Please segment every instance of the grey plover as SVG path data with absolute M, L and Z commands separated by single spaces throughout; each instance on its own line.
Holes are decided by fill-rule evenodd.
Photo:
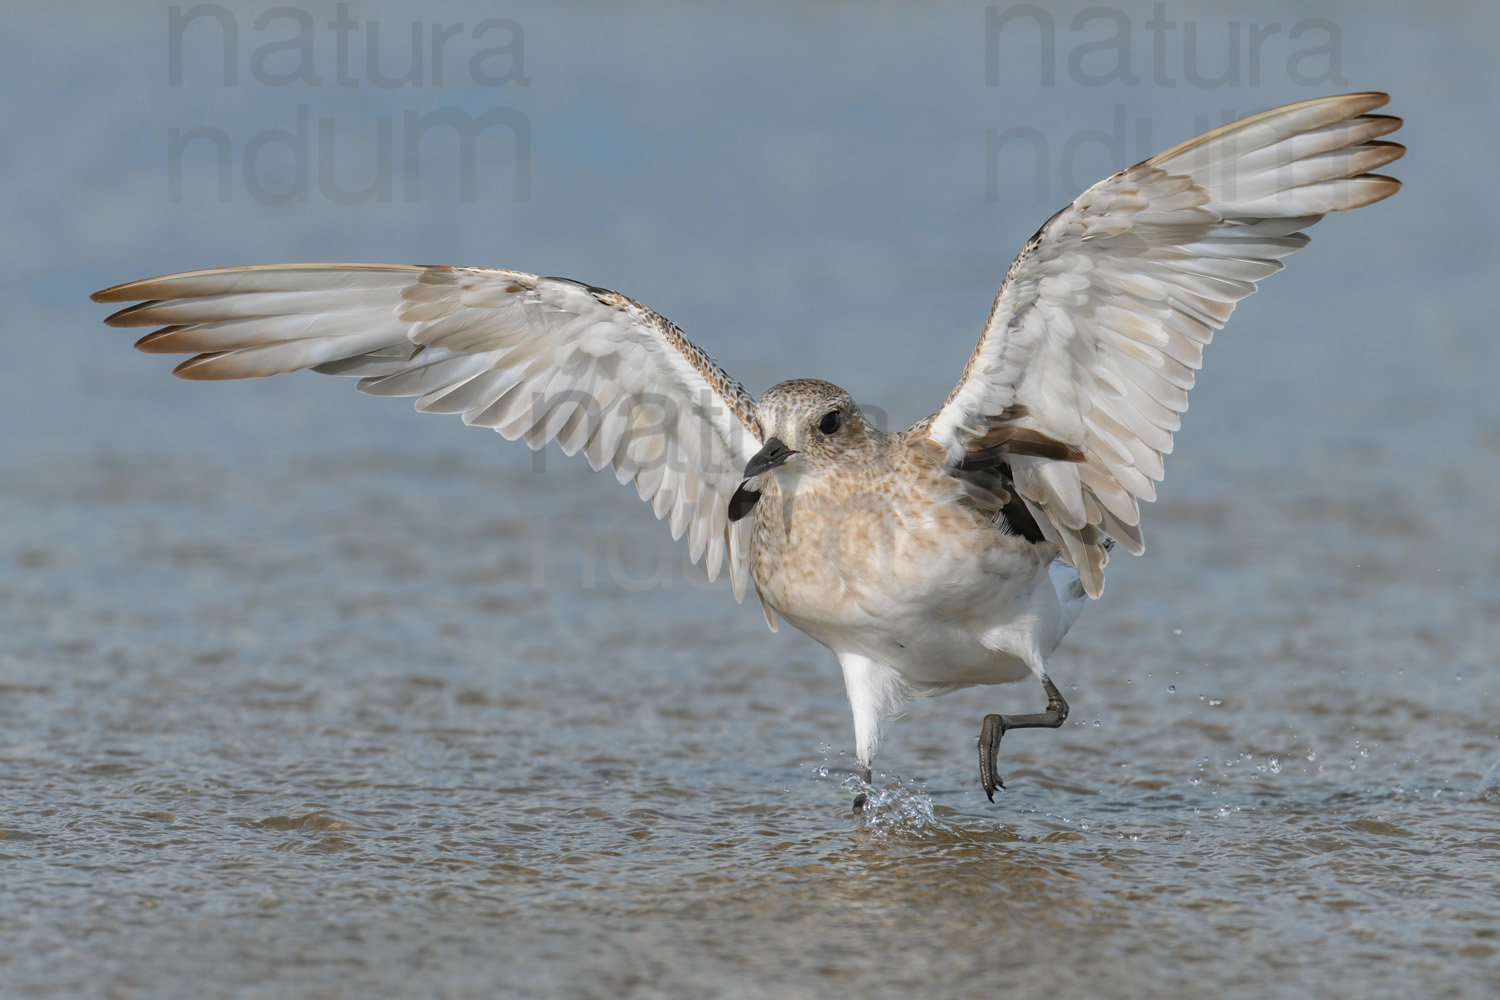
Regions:
M 1152 500 L 1206 345 L 1241 300 L 1307 241 L 1304 230 L 1326 213 L 1365 206 L 1395 193 L 1400 182 L 1369 172 L 1403 155 L 1402 145 L 1378 140 L 1401 120 L 1368 113 L 1388 101 L 1383 93 L 1359 93 L 1298 102 L 1224 125 L 1091 186 L 1043 225 L 1011 265 L 961 379 L 939 410 L 907 430 L 888 434 L 872 424 L 846 392 L 827 382 L 799 378 L 773 386 L 758 401 L 668 321 L 626 296 L 571 280 L 482 268 L 323 263 L 220 268 L 134 281 L 95 293 L 96 302 L 139 302 L 107 318 L 112 327 L 158 327 L 135 345 L 144 352 L 194 355 L 174 369 L 185 379 L 243 379 L 302 369 L 359 378 L 360 391 L 417 398 L 418 410 L 453 414 L 539 449 L 549 441 L 632 484 L 714 578 L 726 563 L 737 599 L 753 584 L 771 629 L 786 620 L 832 650 L 840 663 L 853 713 L 856 754 L 866 781 L 886 724 L 908 701 L 971 686 L 1037 678 L 1048 697 L 1045 712 L 986 716 L 979 739 L 981 785 L 993 800 L 997 746 L 1007 729 L 1061 726 L 1069 707 L 1047 674 L 1047 662 L 1087 600 L 1100 595 L 1111 548 L 1142 552 L 1138 502 Z

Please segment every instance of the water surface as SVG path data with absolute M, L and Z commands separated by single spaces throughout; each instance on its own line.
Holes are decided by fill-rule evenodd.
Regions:
M 1009 36 L 998 87 L 986 87 L 983 6 L 595 10 L 521 6 L 530 84 L 475 88 L 216 85 L 207 42 L 190 46 L 192 87 L 167 84 L 166 7 L 73 20 L 34 12 L 3 62 L 15 142 L 0 165 L 17 197 L 3 207 L 7 302 L 0 410 L 0 995 L 24 997 L 717 996 L 1494 996 L 1500 985 L 1500 728 L 1498 717 L 1500 423 L 1494 326 L 1494 14 L 1485 6 L 1447 18 L 1366 3 L 1321 10 L 1339 29 L 1342 83 L 1298 84 L 1280 48 L 1255 87 L 1042 85 L 1028 40 Z M 1012 733 L 1002 747 L 1006 793 L 984 800 L 973 745 L 983 714 L 1042 707 L 1031 685 L 971 690 L 914 706 L 885 742 L 867 815 L 853 816 L 849 713 L 831 654 L 703 581 L 630 493 L 551 452 L 539 461 L 494 436 L 311 376 L 235 385 L 183 384 L 101 325 L 92 289 L 149 273 L 254 260 L 382 259 L 517 266 L 623 288 L 674 319 L 757 392 L 786 376 L 830 377 L 899 424 L 929 413 L 957 377 L 1007 259 L 1065 195 L 1037 197 L 1030 180 L 986 199 L 985 130 L 1036 126 L 1057 146 L 1125 106 L 1163 144 L 1186 136 L 1194 118 L 1366 86 L 1392 90 L 1412 154 L 1390 169 L 1409 183 L 1392 201 L 1326 223 L 1214 343 L 1137 560 L 1121 556 L 1051 666 L 1073 709 L 1061 731 Z M 167 130 L 215 123 L 237 145 L 294 119 L 299 101 L 347 126 L 444 104 L 521 108 L 534 126 L 531 200 L 494 188 L 471 204 L 437 184 L 415 202 L 266 204 L 244 193 L 217 201 L 211 161 L 191 165 L 179 201 L 165 187 Z M 1227 14 L 1203 4 L 1168 11 L 1207 38 L 1227 38 Z M 1144 81 L 1150 4 L 1124 6 Z M 1286 31 L 1308 11 L 1269 4 L 1255 16 Z M 394 4 L 367 12 L 395 32 L 415 16 Z M 476 20 L 471 7 L 437 4 L 434 21 Z M 248 40 L 261 7 L 229 6 Z M 1059 68 L 1076 41 L 1059 10 Z

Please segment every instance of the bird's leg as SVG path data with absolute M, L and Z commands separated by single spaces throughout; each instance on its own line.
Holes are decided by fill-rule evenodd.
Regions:
M 1041 679 L 1048 698 L 1047 710 L 1043 713 L 1013 716 L 989 714 L 984 719 L 978 745 L 981 780 L 989 800 L 992 801 L 996 788 L 1004 788 L 1003 782 L 996 773 L 996 756 L 1001 739 L 1006 731 L 1021 728 L 1059 728 L 1067 717 L 1070 708 L 1051 680 L 1044 674 Z
M 871 781 L 871 769 L 862 762 L 857 763 L 858 775 L 860 779 L 865 785 L 869 785 Z M 855 797 L 853 803 L 853 810 L 856 814 L 862 812 L 867 802 L 867 797 L 864 792 L 860 792 Z

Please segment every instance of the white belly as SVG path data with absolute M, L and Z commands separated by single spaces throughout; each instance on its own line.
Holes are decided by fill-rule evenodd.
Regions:
M 1011 682 L 1035 674 L 1076 617 L 1076 607 L 1064 607 L 1070 568 L 1061 563 L 1063 594 L 1049 571 L 1057 550 L 1005 535 L 957 506 L 910 524 L 878 509 L 821 509 L 798 496 L 793 518 L 775 518 L 776 510 L 767 510 L 767 525 L 758 524 L 751 569 L 762 600 L 780 616 L 841 656 L 854 653 L 891 668 L 910 686 L 910 695 L 937 694 L 957 686 Z

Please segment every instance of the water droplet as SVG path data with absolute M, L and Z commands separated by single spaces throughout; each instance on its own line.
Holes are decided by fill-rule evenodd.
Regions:
M 820 777 L 827 777 L 829 773 L 828 767 L 824 766 L 820 766 L 817 768 L 817 772 Z
M 1223 699 L 1213 698 L 1208 700 L 1208 704 L 1212 707 L 1219 706 L 1223 704 Z
M 1175 636 L 1179 636 L 1183 634 L 1183 630 L 1180 628 L 1173 628 L 1171 633 Z
M 1355 759 L 1350 759 L 1349 764 L 1349 769 L 1352 771 L 1357 769 L 1357 765 Z
M 1312 749 L 1308 749 L 1304 755 L 1306 759 L 1310 762 L 1315 761 L 1317 756 L 1315 751 Z
M 1461 673 L 1455 675 L 1455 682 L 1463 682 L 1463 676 Z
M 1195 776 L 1188 779 L 1189 784 L 1193 786 L 1200 785 L 1201 779 Z
M 1361 757 L 1367 757 L 1369 754 L 1369 749 L 1366 747 L 1361 747 L 1359 752 Z
M 1268 765 L 1268 770 L 1273 774 L 1279 774 L 1281 771 L 1281 765 L 1278 758 L 1274 756 L 1269 758 Z
M 1168 685 L 1167 689 L 1169 694 L 1175 694 L 1177 690 L 1176 685 Z

